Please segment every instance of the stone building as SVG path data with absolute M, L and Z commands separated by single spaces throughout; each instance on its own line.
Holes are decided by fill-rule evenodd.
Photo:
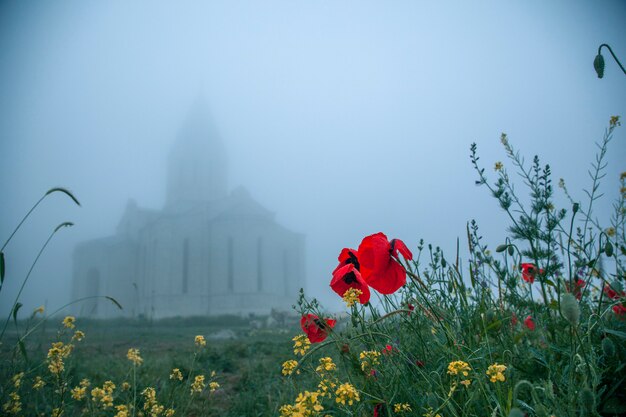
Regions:
M 100 296 L 77 304 L 75 314 L 82 316 L 104 318 L 124 316 L 157 318 L 179 316 L 236 314 L 268 314 L 271 309 L 288 311 L 295 302 L 300 288 L 304 286 L 304 235 L 290 231 L 275 222 L 274 214 L 259 204 L 241 187 L 229 192 L 227 177 L 228 173 L 226 152 L 203 103 L 198 101 L 186 121 L 169 155 L 166 200 L 162 210 L 145 209 L 130 200 L 117 227 L 115 235 L 82 243 L 74 251 L 73 298 Z M 112 296 L 124 307 L 120 310 L 102 296 Z

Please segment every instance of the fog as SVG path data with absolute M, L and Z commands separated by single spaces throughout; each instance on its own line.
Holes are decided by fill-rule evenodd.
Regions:
M 42 244 L 57 224 L 70 220 L 76 226 L 59 230 L 35 267 L 21 297 L 27 313 L 42 303 L 53 309 L 71 301 L 72 251 L 76 243 L 113 234 L 129 198 L 146 208 L 162 209 L 165 201 L 167 156 L 197 96 L 209 102 L 210 115 L 228 153 L 230 189 L 245 185 L 254 199 L 276 214 L 277 223 L 306 235 L 306 291 L 334 311 L 341 300 L 327 287 L 342 247 L 356 247 L 364 236 L 381 231 L 415 249 L 420 237 L 452 254 L 459 236 L 465 249 L 465 224 L 476 218 L 486 242 L 495 247 L 505 238 L 507 218 L 484 188 L 477 187 L 469 158 L 469 145 L 475 141 L 486 173 L 494 179 L 493 163 L 500 160 L 513 172 L 498 138 L 503 131 L 529 162 L 536 153 L 551 166 L 555 182 L 564 178 L 575 198 L 584 199 L 582 188 L 590 186 L 587 170 L 611 115 L 626 115 L 626 77 L 605 50 L 605 78 L 598 79 L 591 64 L 601 43 L 609 43 L 622 62 L 626 62 L 626 4 L 622 1 L 500 2 L 343 1 L 103 2 L 87 1 L 2 1 L 0 8 L 0 239 L 3 243 L 26 212 L 51 187 L 62 186 L 70 189 L 83 205 L 79 208 L 61 193 L 48 196 L 5 249 L 8 276 L 0 294 L 0 312 L 5 315 Z M 598 216 L 606 219 L 619 188 L 619 173 L 626 168 L 626 134 L 618 127 L 608 155 L 607 175 L 600 191 L 607 194 L 597 207 Z M 557 187 L 557 202 L 570 209 Z

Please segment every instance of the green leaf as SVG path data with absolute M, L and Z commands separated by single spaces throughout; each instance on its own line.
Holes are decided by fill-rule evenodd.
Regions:
M 13 315 L 14 322 L 17 323 L 17 314 L 19 310 L 22 306 L 22 303 L 18 302 L 17 302 L 13 309 L 12 315 Z
M 21 339 L 18 341 L 18 345 L 21 353 L 26 361 L 28 361 L 28 358 L 25 346 L 23 341 Z
M 545 279 L 545 283 L 546 283 L 551 286 L 555 288 L 556 288 L 556 284 L 552 281 L 549 279 Z
M 55 192 L 60 192 L 65 194 L 71 198 L 78 206 L 81 206 L 79 202 L 73 194 L 68 190 L 64 188 L 60 187 L 56 187 L 51 189 L 46 192 L 46 195 L 48 195 Z
M 610 329 L 604 329 L 604 332 L 611 334 L 626 340 L 626 332 L 619 331 Z
M 0 251 L 0 283 L 1 285 L 4 281 L 5 271 L 5 262 L 4 253 Z
M 54 231 L 55 233 L 60 229 L 64 227 L 70 227 L 74 225 L 72 222 L 63 222 L 56 227 Z
M 119 302 L 114 299 L 114 298 L 109 296 L 105 296 L 105 298 L 109 300 L 113 303 L 114 303 L 121 311 L 123 308 Z

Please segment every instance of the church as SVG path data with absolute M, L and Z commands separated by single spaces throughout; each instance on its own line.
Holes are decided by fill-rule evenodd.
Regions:
M 97 318 L 130 317 L 157 318 L 185 316 L 268 314 L 271 310 L 290 311 L 305 281 L 304 236 L 286 229 L 275 221 L 274 214 L 254 200 L 243 187 L 229 191 L 227 154 L 205 104 L 198 100 L 183 125 L 169 155 L 167 177 L 166 202 L 161 210 L 141 208 L 132 199 L 128 203 L 114 235 L 81 243 L 75 248 L 73 260 L 73 299 L 97 296 L 76 304 L 75 315 Z M 123 307 L 122 311 L 103 296 L 114 297 Z

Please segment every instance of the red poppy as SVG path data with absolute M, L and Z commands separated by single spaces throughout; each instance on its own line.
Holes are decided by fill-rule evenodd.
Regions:
M 333 290 L 342 298 L 348 289 L 353 288 L 360 290 L 359 303 L 364 304 L 370 300 L 370 291 L 368 285 L 363 279 L 360 273 L 354 264 L 348 263 L 335 269 L 330 285 Z
M 407 314 L 409 315 L 414 311 L 415 307 L 410 303 L 409 302 L 407 306 L 409 311 Z
M 322 321 L 317 315 L 311 314 L 307 314 L 301 318 L 300 324 L 302 329 L 306 334 L 308 338 L 311 343 L 316 343 L 321 342 L 327 338 L 328 330 L 333 328 L 336 324 L 336 320 L 332 319 L 325 319 Z
M 621 298 L 619 297 L 624 296 L 624 292 L 622 290 L 621 294 L 617 294 L 619 293 L 613 289 L 609 284 L 606 284 L 604 288 L 604 291 L 607 296 L 611 299 L 615 300 Z
M 333 271 L 333 275 L 342 267 L 349 264 L 353 264 L 355 268 L 358 272 L 360 270 L 360 266 L 356 250 L 348 248 L 343 248 L 338 258 L 339 264 Z
M 395 349 L 394 347 L 389 344 L 387 344 L 381 351 L 382 354 L 385 355 L 391 354 Z
M 374 406 L 373 415 L 373 417 L 379 417 L 379 413 L 383 406 L 383 404 L 381 403 L 379 403 Z
M 622 304 L 618 304 L 614 306 L 613 305 L 612 309 L 615 314 L 620 316 L 624 314 L 626 314 L 626 306 L 625 308 Z
M 400 239 L 392 239 L 391 243 L 383 233 L 378 233 L 365 237 L 362 241 L 358 250 L 358 258 L 360 265 L 360 271 L 363 278 L 372 288 L 383 294 L 392 294 L 406 283 L 406 272 L 404 268 L 398 261 L 398 251 L 406 260 L 412 260 L 412 253 Z
M 522 272 L 522 276 L 523 280 L 527 282 L 532 284 L 534 281 L 535 277 L 537 273 L 537 269 L 534 264 L 530 263 L 523 263 L 520 265 Z M 544 270 L 540 268 L 539 273 L 543 274 Z
M 525 318 L 524 323 L 524 324 L 530 331 L 534 331 L 535 329 L 535 324 L 531 316 L 529 315 Z
M 566 283 L 566 288 L 568 292 L 572 292 L 576 299 L 580 300 L 582 296 L 582 289 L 586 286 L 586 282 L 582 279 L 578 279 L 574 284 L 573 293 L 569 288 L 569 283 Z

